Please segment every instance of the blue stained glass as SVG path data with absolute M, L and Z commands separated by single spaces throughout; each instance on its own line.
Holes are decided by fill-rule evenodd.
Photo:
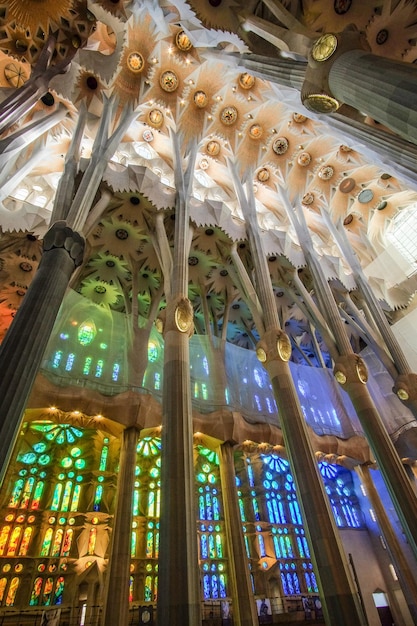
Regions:
M 85 360 L 85 361 L 83 369 L 83 374 L 85 375 L 89 375 L 91 367 L 92 361 L 92 357 L 87 357 Z
M 215 558 L 216 556 L 215 546 L 214 539 L 213 535 L 209 535 L 209 555 L 211 559 Z
M 272 523 L 276 523 L 277 521 L 276 517 L 274 514 L 272 505 L 270 501 L 267 501 L 267 509 L 269 521 Z
M 289 573 L 287 574 L 286 574 L 288 590 L 290 595 L 294 595 L 295 594 L 295 590 L 293 585 L 293 581 L 292 577 L 290 573 Z
M 242 521 L 246 521 L 246 518 L 245 513 L 243 500 L 240 497 L 239 500 L 239 507 L 241 519 Z
M 257 406 L 257 408 L 259 412 L 262 412 L 262 407 L 259 396 L 258 395 L 254 395 L 255 402 Z
M 209 368 L 208 361 L 206 356 L 204 356 L 203 361 L 203 367 L 205 372 L 208 377 L 209 374 Z
M 208 553 L 207 538 L 207 534 L 206 536 L 205 534 L 201 536 L 201 558 L 205 559 L 208 558 Z
M 210 582 L 210 577 L 207 573 L 203 578 L 203 592 L 205 600 L 210 598 L 210 589 L 211 591 Z
M 213 505 L 214 520 L 218 520 L 220 519 L 219 502 L 217 497 L 215 496 L 214 495 L 212 499 Z
M 224 598 L 227 596 L 226 589 L 225 575 L 224 574 L 220 574 L 219 576 L 220 596 L 220 597 Z
M 260 521 L 260 516 L 259 507 L 256 499 L 254 498 L 253 497 L 252 502 L 254 513 L 255 519 L 256 521 Z
M 67 371 L 71 371 L 74 363 L 75 358 L 75 354 L 74 353 L 70 353 L 67 358 L 65 369 Z
M 100 358 L 97 362 L 96 366 L 95 377 L 99 378 L 100 377 L 102 376 L 103 371 L 104 361 L 101 359 Z
M 279 539 L 275 534 L 273 537 L 273 541 L 276 558 L 278 559 L 282 557 L 281 550 L 280 546 Z
M 293 583 L 295 590 L 296 593 L 299 594 L 301 593 L 300 588 L 299 580 L 297 574 L 295 573 L 293 573 Z
M 217 558 L 223 558 L 223 553 L 222 540 L 220 535 L 216 535 L 216 546 Z
M 249 485 L 253 488 L 255 484 L 253 470 L 250 464 L 248 463 L 247 467 L 247 471 L 249 480 Z
M 289 595 L 289 591 L 288 589 L 286 577 L 284 573 L 281 573 L 281 581 L 284 595 Z
M 205 496 L 201 495 L 199 497 L 199 518 L 203 520 L 205 520 L 205 502 L 204 497 Z
M 115 383 L 118 380 L 120 371 L 120 366 L 118 363 L 114 363 L 112 371 L 112 379 Z
M 258 541 L 260 553 L 260 556 L 263 557 L 266 555 L 264 539 L 262 535 L 258 535 Z
M 302 541 L 300 537 L 297 537 L 297 545 L 299 554 L 301 558 L 305 558 L 306 556 L 304 551 L 304 547 Z
M 213 575 L 212 578 L 212 596 L 213 598 L 217 598 L 219 597 L 218 580 L 216 575 Z
M 53 356 L 52 367 L 54 368 L 58 368 L 60 364 L 62 359 L 63 353 L 60 349 L 59 351 L 56 351 L 54 357 Z
M 213 520 L 213 513 L 211 501 L 211 495 L 210 493 L 206 493 L 206 519 L 209 520 Z

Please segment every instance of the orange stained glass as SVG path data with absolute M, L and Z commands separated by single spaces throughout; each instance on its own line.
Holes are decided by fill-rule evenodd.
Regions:
M 20 581 L 18 577 L 14 577 L 11 581 L 10 584 L 6 599 L 6 603 L 5 601 L 6 606 L 13 606 L 15 599 L 16 594 L 19 584 Z
M 19 556 L 26 556 L 28 551 L 30 540 L 33 532 L 33 528 L 31 527 L 27 527 L 24 532 L 21 544 L 19 550 Z
M 7 578 L 4 577 L 0 579 L 0 602 L 4 601 L 3 600 L 4 594 L 6 588 L 7 582 Z
M 8 525 L 3 527 L 0 534 L 0 556 L 4 554 L 4 552 L 5 546 L 9 535 L 10 529 L 10 525 L 9 527 Z
M 90 555 L 94 555 L 95 551 L 96 540 L 97 534 L 97 529 L 95 528 L 91 528 L 89 535 L 88 548 L 88 554 Z
M 20 526 L 16 526 L 13 530 L 10 539 L 7 551 L 7 556 L 14 556 L 16 553 L 20 538 L 22 529 Z

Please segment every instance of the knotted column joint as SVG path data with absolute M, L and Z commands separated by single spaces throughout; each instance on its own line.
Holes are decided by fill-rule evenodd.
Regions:
M 193 308 L 189 299 L 183 296 L 177 296 L 158 314 L 157 323 L 157 329 L 165 335 L 165 333 L 173 330 L 189 336 L 190 338 L 194 333 Z
M 61 220 L 54 223 L 45 234 L 43 242 L 43 248 L 44 252 L 48 252 L 54 249 L 63 249 L 67 251 L 69 256 L 74 261 L 74 268 L 80 266 L 83 260 L 85 245 L 85 239 L 77 232 L 72 230 L 65 221 Z
M 366 365 L 363 359 L 358 354 L 351 353 L 351 354 L 338 357 L 334 366 L 334 375 L 337 381 L 343 386 L 352 383 L 358 383 L 366 384 L 368 377 L 368 373 Z
M 394 384 L 393 391 L 398 397 L 398 398 L 404 402 L 417 400 L 417 373 L 409 373 L 407 374 L 402 374 L 397 377 Z
M 265 365 L 272 361 L 277 360 L 284 362 L 288 362 L 291 356 L 292 349 L 290 340 L 287 334 L 279 328 L 275 328 L 265 332 L 256 347 L 256 352 L 258 360 Z

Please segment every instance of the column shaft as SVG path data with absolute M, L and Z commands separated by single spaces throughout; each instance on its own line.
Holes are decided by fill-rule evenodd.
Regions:
M 133 512 L 132 507 L 132 502 L 135 478 L 136 453 L 138 433 L 136 427 L 130 427 L 123 430 L 119 469 L 117 499 L 112 538 L 110 562 L 107 575 L 103 626 L 127 626 L 129 619 L 129 593 L 132 521 Z
M 2 418 L 0 428 L 0 485 L 4 477 L 21 422 L 21 418 L 34 382 L 60 306 L 72 273 L 81 260 L 84 242 L 80 236 L 67 227 L 64 222 L 58 222 L 46 233 L 44 241 L 44 252 L 37 272 L 12 323 L 0 348 L 0 414 Z
M 165 334 L 165 351 L 162 438 L 161 497 L 160 536 L 160 550 L 161 566 L 159 572 L 158 599 L 158 626 L 198 626 L 200 622 L 200 606 L 199 571 L 197 553 L 197 532 L 195 500 L 195 484 L 193 454 L 193 440 L 189 366 L 189 338 L 187 333 L 182 333 L 175 330 L 168 330 Z
M 236 487 L 232 444 L 226 442 L 219 448 L 221 482 L 227 541 L 227 550 L 229 562 L 229 576 L 232 588 L 233 606 L 233 620 L 234 626 L 257 626 L 258 620 L 251 584 L 249 572 L 249 566 L 245 548 L 243 532 Z

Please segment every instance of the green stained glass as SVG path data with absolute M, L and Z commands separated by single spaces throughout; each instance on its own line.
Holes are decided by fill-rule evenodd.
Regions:
M 139 491 L 135 489 L 134 491 L 133 498 L 133 514 L 134 516 L 138 516 L 139 514 Z
M 79 470 L 84 468 L 86 464 L 86 461 L 83 459 L 76 459 L 74 466 Z
M 47 465 L 50 463 L 51 457 L 47 454 L 43 454 L 39 456 L 38 463 L 43 466 Z
M 160 472 L 159 471 L 157 468 L 152 468 L 150 472 L 150 476 L 153 478 L 157 478 L 158 477 Z
M 148 601 L 148 602 L 152 600 L 152 577 L 150 576 L 146 576 L 145 582 L 144 595 L 144 601 Z
M 40 599 L 40 595 L 42 587 L 43 580 L 41 577 L 37 577 L 34 582 L 32 590 L 29 604 L 31 605 L 29 606 L 37 606 L 39 603 Z
M 18 457 L 18 461 L 19 461 L 26 464 L 31 464 L 35 463 L 37 459 L 37 455 L 33 452 L 29 452 L 27 453 L 22 455 Z
M 73 462 L 71 458 L 69 457 L 64 457 L 66 458 L 62 459 L 61 464 L 64 468 L 68 468 L 71 467 Z
M 47 445 L 43 442 L 39 442 L 33 445 L 33 450 L 38 453 L 43 453 L 46 449 Z
M 148 358 L 149 362 L 153 362 L 157 361 L 158 357 L 158 349 L 155 343 L 151 342 L 149 342 L 148 347 Z
M 70 453 L 72 457 L 77 458 L 81 455 L 81 449 L 79 447 L 76 447 L 72 448 Z
M 32 500 L 31 509 L 34 510 L 39 508 L 40 502 L 41 497 L 44 489 L 44 482 L 42 481 L 38 481 L 36 485 L 34 495 Z
M 68 481 L 65 483 L 64 494 L 62 500 L 61 506 L 61 510 L 64 511 L 68 511 L 69 503 L 73 484 L 72 481 Z
M 103 486 L 99 484 L 96 488 L 95 494 L 93 507 L 94 511 L 99 511 L 100 509 L 101 502 L 103 490 Z
M 51 510 L 57 511 L 59 508 L 62 493 L 62 489 L 63 487 L 61 483 L 58 483 L 55 487 L 53 498 L 51 506 Z
M 52 577 L 48 577 L 45 583 L 43 594 L 43 604 L 47 606 L 51 604 L 51 596 L 53 588 L 53 579 Z
M 83 368 L 83 373 L 85 376 L 89 375 L 91 369 L 92 361 L 92 357 L 86 357 L 85 362 Z
M 12 494 L 9 501 L 8 506 L 11 508 L 17 508 L 19 503 L 21 494 L 23 490 L 24 482 L 23 478 L 16 480 L 13 490 Z
M 136 553 L 137 535 L 138 534 L 134 531 L 132 532 L 131 541 L 131 557 L 135 559 Z
M 90 344 L 94 339 L 97 333 L 96 327 L 93 320 L 87 320 L 80 325 L 78 329 L 78 340 L 81 345 L 85 346 Z
M 52 528 L 48 528 L 45 534 L 44 539 L 41 550 L 41 552 L 40 556 L 48 556 L 49 554 L 50 549 L 52 540 L 53 532 Z
M 145 456 L 154 456 L 159 455 L 161 447 L 161 440 L 157 438 L 146 437 L 139 442 L 137 448 L 137 452 Z
M 81 486 L 82 485 L 76 484 L 73 491 L 72 499 L 71 504 L 70 511 L 77 511 L 78 509 L 79 500 L 81 492 Z
M 146 558 L 152 558 L 153 554 L 154 535 L 153 531 L 148 531 L 147 535 L 146 536 Z
M 103 445 L 101 453 L 99 469 L 99 471 L 105 471 L 106 469 L 107 460 L 108 456 L 108 447 L 107 445 Z

